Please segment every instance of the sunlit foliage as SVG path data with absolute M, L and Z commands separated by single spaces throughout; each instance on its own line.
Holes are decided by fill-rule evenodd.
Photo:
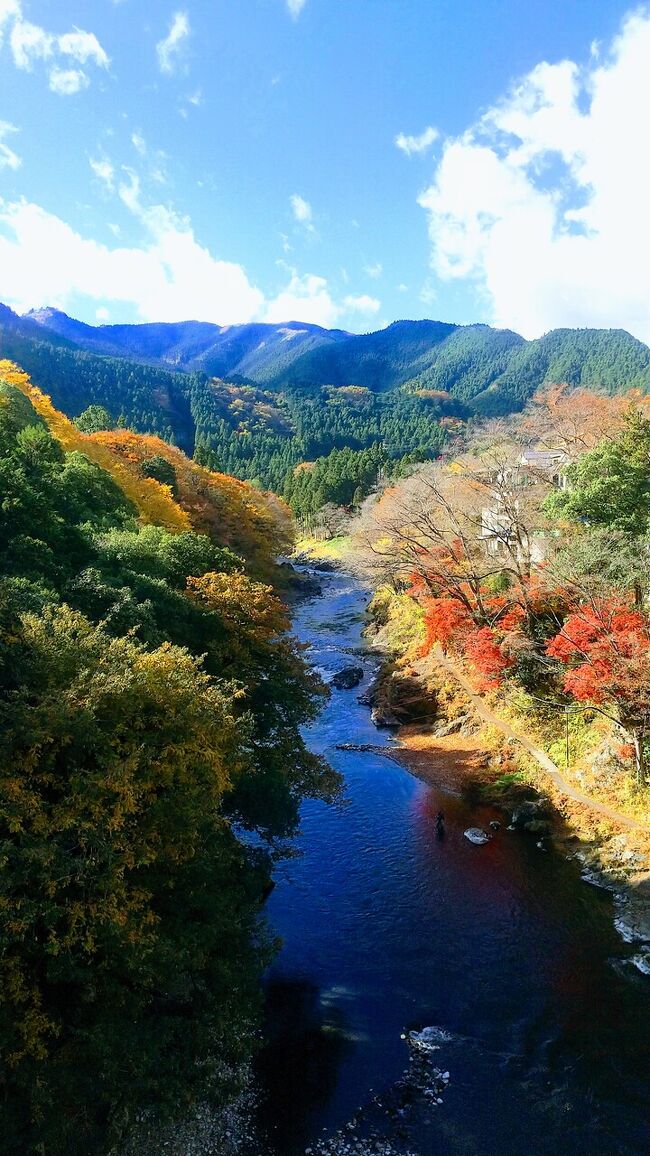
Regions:
M 288 615 L 269 581 L 278 574 L 273 555 L 289 545 L 290 527 L 287 508 L 241 482 L 211 474 L 159 440 L 121 432 L 84 434 L 61 415 L 19 370 L 3 365 L 0 386 L 0 987 L 0 1126 L 7 1151 L 81 1155 L 108 1150 L 135 1111 L 177 1112 L 197 1093 L 221 1101 L 236 1090 L 237 1074 L 254 1047 L 260 972 L 270 955 L 259 913 L 269 880 L 270 846 L 294 831 L 304 795 L 331 797 L 338 778 L 305 748 L 298 727 L 315 713 L 325 691 L 290 635 Z M 232 821 L 257 833 L 255 848 L 237 838 Z

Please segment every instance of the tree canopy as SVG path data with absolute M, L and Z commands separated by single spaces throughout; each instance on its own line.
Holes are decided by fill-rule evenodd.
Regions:
M 79 1154 L 106 1150 L 134 1110 L 179 1111 L 200 1084 L 202 1094 L 224 1100 L 253 1045 L 259 1008 L 259 976 L 271 949 L 259 917 L 272 859 L 271 849 L 296 829 L 300 801 L 307 795 L 331 798 L 339 779 L 304 746 L 299 727 L 315 713 L 325 692 L 290 635 L 287 613 L 275 593 L 273 552 L 287 548 L 287 509 L 241 482 L 210 473 L 158 440 L 122 432 L 85 434 L 57 412 L 18 370 L 5 368 L 0 390 L 0 849 L 0 984 L 1 1127 L 8 1150 Z M 160 474 L 173 469 L 176 491 Z M 255 840 L 240 838 L 244 828 L 256 833 Z

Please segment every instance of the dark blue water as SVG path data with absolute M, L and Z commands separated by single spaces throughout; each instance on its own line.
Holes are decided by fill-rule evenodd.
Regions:
M 642 1153 L 648 1150 L 650 1008 L 646 980 L 625 963 L 626 949 L 614 931 L 610 896 L 583 883 L 574 865 L 558 854 L 538 850 L 533 839 L 501 829 L 487 846 L 475 847 L 462 836 L 468 825 L 485 825 L 497 812 L 426 785 L 380 755 L 335 751 L 336 742 L 389 742 L 371 723 L 368 708 L 356 702 L 357 691 L 336 691 L 307 736 L 312 749 L 323 754 L 345 776 L 345 797 L 332 807 L 311 802 L 304 807 L 299 856 L 284 864 L 268 906 L 268 919 L 285 944 L 268 977 L 268 1042 L 260 1064 L 266 1096 L 263 1118 L 269 1154 L 293 1156 L 342 1125 L 377 1092 L 385 1094 L 409 1062 L 403 1031 L 433 1024 L 451 1034 L 436 1062 L 451 1072 L 448 1090 L 435 1112 L 414 1107 L 409 1116 L 408 1150 L 416 1153 L 547 1154 L 569 1143 L 575 1156 Z M 325 595 L 300 607 L 295 620 L 296 634 L 311 645 L 311 660 L 328 676 L 351 659 L 344 649 L 360 646 L 366 595 L 352 580 L 341 574 L 325 579 Z M 435 815 L 441 807 L 446 815 L 446 838 L 436 838 Z M 366 683 L 377 659 L 365 656 Z

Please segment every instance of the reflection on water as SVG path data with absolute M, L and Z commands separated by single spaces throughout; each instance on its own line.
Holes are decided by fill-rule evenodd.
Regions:
M 495 811 L 428 787 L 379 755 L 335 751 L 336 742 L 389 742 L 371 725 L 368 708 L 355 701 L 358 691 L 336 692 L 308 734 L 311 748 L 324 754 L 346 777 L 346 800 L 331 808 L 314 802 L 304 806 L 300 857 L 286 862 L 268 905 L 268 918 L 285 943 L 269 974 L 267 1043 L 260 1065 L 266 1097 L 263 1119 L 273 1156 L 296 1156 L 326 1130 L 331 1133 L 367 1104 L 366 1119 L 392 1129 L 396 1152 L 403 1143 L 416 1153 L 556 1154 L 558 1143 L 570 1143 L 576 1156 L 633 1155 L 646 1150 L 644 1133 L 650 1023 L 644 978 L 621 976 L 611 964 L 627 950 L 613 931 L 610 896 L 582 884 L 573 864 L 537 849 L 533 840 L 501 828 L 485 847 L 472 846 L 462 835 L 467 826 L 487 826 Z M 297 618 L 297 633 L 311 645 L 314 664 L 332 674 L 348 661 L 343 648 L 359 646 L 365 594 L 334 575 L 323 598 L 303 607 Z M 390 1092 L 409 1063 L 403 1032 L 433 1023 L 451 1033 L 439 1056 L 452 1075 L 441 1106 L 414 1099 L 406 1122 Z M 445 811 L 445 839 L 437 838 L 435 819 L 439 809 Z M 367 672 L 362 691 L 377 665 L 373 657 L 363 660 Z

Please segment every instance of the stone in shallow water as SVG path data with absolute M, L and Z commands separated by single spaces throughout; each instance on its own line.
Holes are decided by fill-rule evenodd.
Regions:
M 364 671 L 363 667 L 353 665 L 345 668 L 335 674 L 331 679 L 331 683 L 336 689 L 347 690 L 354 688 L 364 678 Z
M 464 831 L 464 836 L 472 843 L 476 845 L 481 845 L 486 843 L 489 841 L 490 837 L 485 831 L 479 828 L 473 827 Z
M 409 1031 L 407 1035 L 401 1037 L 407 1039 L 409 1046 L 417 1050 L 426 1052 L 431 1051 L 438 1050 L 443 1043 L 451 1041 L 452 1036 L 443 1029 L 436 1026 L 429 1026 L 417 1031 Z

